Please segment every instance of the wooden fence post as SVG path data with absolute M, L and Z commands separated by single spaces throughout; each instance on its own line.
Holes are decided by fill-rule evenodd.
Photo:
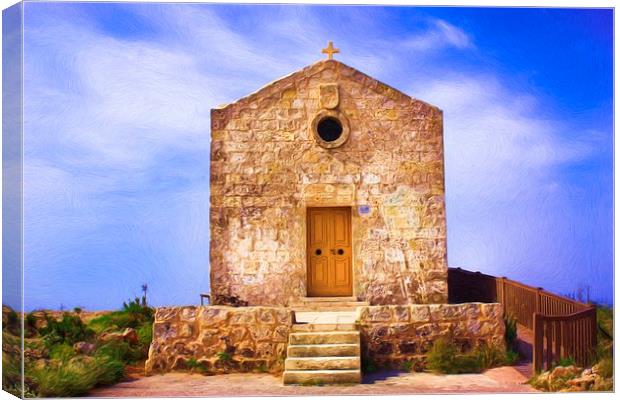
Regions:
M 543 324 L 542 315 L 536 311 L 533 315 L 534 323 L 534 327 L 533 331 L 534 336 L 533 351 L 533 373 L 536 374 L 541 371 L 542 367 L 543 359 Z
M 536 297 L 535 308 L 535 312 L 540 313 L 542 312 L 541 307 L 541 296 L 540 292 L 544 289 L 540 287 L 537 287 L 536 290 Z
M 554 348 L 554 352 L 553 357 L 554 361 L 559 363 L 561 356 L 562 331 L 561 327 L 563 322 L 559 320 L 553 322 Z
M 589 362 L 593 361 L 596 350 L 598 330 L 597 315 L 596 305 L 592 304 L 591 306 L 592 312 L 590 319 L 591 319 L 591 350 L 589 355 L 590 357 Z
M 507 314 L 506 294 L 506 284 L 505 280 L 507 279 L 506 277 L 502 277 L 500 278 L 501 286 L 501 302 L 503 309 L 504 316 L 508 315 Z

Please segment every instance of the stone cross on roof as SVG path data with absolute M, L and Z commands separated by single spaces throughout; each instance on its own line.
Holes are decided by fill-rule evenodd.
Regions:
M 327 54 L 329 60 L 333 59 L 333 54 L 338 53 L 340 52 L 338 48 L 334 48 L 333 45 L 332 41 L 329 41 L 328 44 L 327 48 L 322 49 L 322 53 Z

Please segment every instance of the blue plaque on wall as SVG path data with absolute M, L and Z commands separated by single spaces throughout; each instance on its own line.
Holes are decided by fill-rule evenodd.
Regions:
M 358 208 L 358 213 L 361 217 L 362 216 L 370 214 L 370 206 L 368 205 L 359 205 Z

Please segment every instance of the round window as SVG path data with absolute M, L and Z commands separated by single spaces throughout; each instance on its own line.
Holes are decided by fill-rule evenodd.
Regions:
M 325 117 L 318 122 L 317 127 L 317 132 L 321 139 L 327 142 L 332 142 L 338 139 L 342 134 L 342 125 L 339 120 L 333 117 Z
M 310 130 L 319 145 L 326 148 L 335 148 L 345 143 L 348 138 L 350 130 L 348 120 L 344 114 L 335 110 L 321 110 L 314 117 L 310 124 Z

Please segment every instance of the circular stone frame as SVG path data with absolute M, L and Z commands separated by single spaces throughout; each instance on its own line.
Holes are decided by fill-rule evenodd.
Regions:
M 336 110 L 320 110 L 315 116 L 310 123 L 309 128 L 317 143 L 325 148 L 335 148 L 340 146 L 346 142 L 350 133 L 349 121 L 344 114 Z M 322 138 L 320 136 L 318 132 L 318 125 L 324 118 L 333 118 L 339 121 L 342 128 L 342 131 L 339 137 L 333 141 L 326 141 Z

